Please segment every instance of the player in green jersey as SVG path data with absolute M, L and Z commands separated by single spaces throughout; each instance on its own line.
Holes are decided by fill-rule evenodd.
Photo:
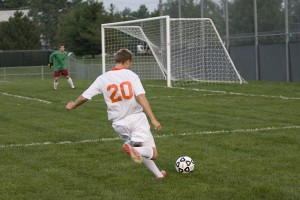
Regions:
M 64 76 L 67 80 L 68 83 L 72 89 L 75 89 L 75 87 L 72 80 L 66 67 L 66 62 L 65 60 L 68 55 L 68 52 L 65 51 L 65 47 L 64 44 L 60 44 L 59 46 L 59 50 L 52 53 L 49 57 L 49 65 L 48 63 L 49 68 L 52 68 L 53 66 L 54 72 L 54 90 L 56 90 L 58 86 L 58 81 L 60 74 Z

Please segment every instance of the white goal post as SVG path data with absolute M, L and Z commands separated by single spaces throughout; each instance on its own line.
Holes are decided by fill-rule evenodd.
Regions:
M 240 76 L 225 47 L 211 19 L 205 18 L 184 18 L 174 19 L 167 16 L 156 17 L 144 19 L 112 23 L 102 24 L 101 28 L 102 46 L 102 69 L 103 73 L 114 66 L 114 55 L 119 49 L 124 48 L 128 49 L 133 52 L 134 56 L 133 64 L 131 69 L 140 76 L 141 79 L 162 80 L 167 80 L 167 87 L 178 86 L 183 86 L 198 83 L 246 83 L 246 81 Z

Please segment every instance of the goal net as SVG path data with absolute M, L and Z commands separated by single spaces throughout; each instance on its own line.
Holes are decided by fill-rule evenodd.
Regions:
M 246 83 L 236 69 L 212 21 L 207 18 L 185 18 L 173 19 L 168 16 L 151 18 L 114 23 L 102 24 L 102 71 L 105 72 L 114 66 L 114 55 L 119 49 L 124 48 L 128 49 L 134 53 L 134 59 L 131 69 L 140 76 L 141 79 L 166 80 L 169 87 L 176 86 L 181 87 L 187 85 L 199 83 Z

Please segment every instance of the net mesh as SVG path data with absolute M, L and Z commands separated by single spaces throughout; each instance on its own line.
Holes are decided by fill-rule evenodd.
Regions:
M 170 18 L 151 18 L 148 20 L 137 20 L 119 23 L 108 24 L 104 24 L 105 54 L 106 71 L 114 66 L 114 53 L 123 48 L 131 50 L 134 55 L 134 61 L 131 69 L 139 75 L 141 79 L 167 79 L 167 76 L 170 76 L 172 86 L 181 86 L 199 83 L 234 83 L 236 82 L 241 83 L 245 82 L 239 75 L 216 30 L 213 23 L 210 19 L 171 19 L 169 32 L 167 30 L 167 20 Z M 167 62 L 167 32 L 170 33 L 170 62 L 171 74 L 167 74 L 168 63 Z
M 133 52 L 134 57 L 132 66 L 131 70 L 135 72 L 139 75 L 141 79 L 166 79 L 166 60 L 162 52 L 165 52 L 166 45 L 165 42 L 165 38 L 161 38 L 161 35 L 165 37 L 165 33 L 159 31 L 165 30 L 165 20 L 161 19 L 162 20 L 156 20 L 145 22 L 132 22 L 124 25 L 112 26 L 105 26 L 105 54 L 106 70 L 114 66 L 114 55 L 119 49 L 124 48 L 128 49 Z
M 207 19 L 180 19 L 178 20 L 172 19 L 170 24 L 171 26 L 171 69 L 172 85 L 191 84 L 199 82 L 212 82 L 216 83 L 223 82 L 240 82 L 241 78 L 235 68 L 213 24 L 211 20 Z

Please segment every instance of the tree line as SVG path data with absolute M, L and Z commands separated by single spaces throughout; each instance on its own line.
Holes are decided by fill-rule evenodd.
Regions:
M 158 8 L 151 12 L 148 9 L 146 5 L 141 5 L 138 10 L 133 11 L 129 8 L 119 11 L 113 3 L 106 9 L 103 3 L 94 0 L 0 0 L 0 10 L 21 9 L 29 9 L 29 13 L 27 17 L 21 12 L 15 12 L 14 16 L 5 22 L 0 22 L 0 50 L 20 50 L 39 49 L 43 47 L 55 49 L 59 43 L 64 43 L 66 47 L 74 52 L 78 55 L 95 55 L 101 53 L 101 24 L 106 23 L 159 16 L 161 11 Z M 221 0 L 218 2 L 211 0 L 205 0 L 201 6 L 201 1 L 191 0 L 178 2 L 178 0 L 168 0 L 163 2 L 162 9 L 163 15 L 169 15 L 176 18 L 181 14 L 181 17 L 188 18 L 198 18 L 202 16 L 213 20 L 221 36 L 225 35 L 225 6 L 226 0 Z M 254 27 L 253 0 L 228 0 L 229 25 L 230 35 L 241 35 L 254 32 Z M 267 1 L 257 0 L 258 4 L 258 26 L 260 32 L 274 32 L 284 30 L 284 0 L 277 0 Z M 289 0 L 291 24 L 300 24 L 300 17 L 298 0 Z M 180 4 L 180 12 L 178 6 Z

